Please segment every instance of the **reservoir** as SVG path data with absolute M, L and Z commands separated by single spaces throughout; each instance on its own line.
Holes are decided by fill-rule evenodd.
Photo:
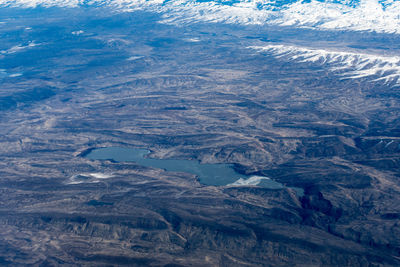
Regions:
M 143 166 L 162 169 L 173 172 L 184 172 L 193 174 L 197 176 L 201 184 L 217 186 L 236 186 L 255 185 L 271 189 L 281 189 L 285 187 L 284 185 L 273 180 L 267 177 L 259 176 L 249 176 L 238 173 L 234 170 L 232 164 L 201 164 L 197 161 L 193 160 L 163 159 L 156 159 L 147 157 L 150 151 L 144 149 L 113 147 L 106 147 L 93 150 L 84 157 L 93 160 L 112 160 L 118 162 L 134 162 Z M 292 188 L 300 197 L 303 193 L 301 188 L 300 188 Z

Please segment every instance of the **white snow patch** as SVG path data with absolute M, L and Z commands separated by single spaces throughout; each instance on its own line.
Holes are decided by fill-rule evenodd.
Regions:
M 24 75 L 21 73 L 15 73 L 9 74 L 6 69 L 0 69 L 0 77 L 18 77 Z
M 85 32 L 82 30 L 77 30 L 79 31 L 75 31 L 71 32 L 71 34 L 76 35 L 81 35 Z
M 17 77 L 22 76 L 22 73 L 12 73 L 14 74 L 10 74 L 9 77 Z
M 190 42 L 194 42 L 194 43 L 202 41 L 198 38 L 188 38 L 186 39 L 185 40 L 185 41 Z
M 91 183 L 98 183 L 103 179 L 108 179 L 114 177 L 112 174 L 98 173 L 80 173 L 82 174 L 77 174 L 70 177 L 66 184 L 72 184 Z
M 4 50 L 0 51 L 0 54 L 13 54 L 26 49 L 39 45 L 34 42 L 31 42 L 26 45 L 17 45 L 12 47 L 7 50 Z
M 259 184 L 263 180 L 270 180 L 270 178 L 262 176 L 251 176 L 250 178 L 246 179 L 241 178 L 239 179 L 233 183 L 226 185 L 229 186 L 244 186 L 253 185 L 255 186 Z
M 132 56 L 126 59 L 129 61 L 132 61 L 143 58 L 143 56 Z
M 110 174 L 98 173 L 90 173 L 89 175 L 95 178 L 100 179 L 106 179 L 111 178 L 114 176 Z

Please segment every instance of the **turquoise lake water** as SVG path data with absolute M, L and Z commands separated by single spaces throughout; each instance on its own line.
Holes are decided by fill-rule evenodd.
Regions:
M 150 151 L 143 149 L 115 147 L 106 147 L 93 150 L 84 157 L 94 160 L 113 160 L 117 162 L 135 162 L 140 165 L 148 167 L 163 169 L 167 171 L 191 173 L 197 176 L 201 184 L 207 185 L 220 186 L 233 185 L 237 186 L 250 185 L 255 185 L 271 189 L 280 189 L 285 187 L 284 185 L 266 177 L 258 176 L 249 176 L 238 173 L 234 170 L 232 164 L 201 164 L 197 161 L 193 160 L 163 159 L 156 159 L 147 157 Z M 302 195 L 302 189 L 298 188 L 291 188 L 296 191 L 298 195 Z

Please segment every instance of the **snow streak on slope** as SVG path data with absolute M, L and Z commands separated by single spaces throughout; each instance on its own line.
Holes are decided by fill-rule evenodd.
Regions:
M 17 45 L 12 47 L 7 50 L 2 50 L 0 51 L 0 55 L 3 54 L 13 54 L 19 51 L 24 50 L 28 48 L 34 47 L 38 45 L 34 42 L 31 42 L 26 45 Z
M 201 22 L 215 22 L 265 25 L 263 24 L 303 27 L 309 27 L 321 29 L 338 30 L 373 31 L 383 33 L 393 33 L 400 34 L 400 1 L 396 0 L 341 0 L 311 1 L 307 3 L 300 0 L 296 1 L 292 0 L 285 1 L 271 0 L 246 0 L 236 1 L 214 0 L 207 1 L 163 0 L 0 0 L 0 6 L 17 6 L 21 7 L 52 6 L 72 7 L 83 6 L 109 6 L 122 11 L 145 10 L 162 14 L 165 23 L 179 24 Z
M 287 45 L 269 45 L 265 46 L 249 47 L 260 51 L 264 51 L 270 53 L 278 58 L 282 58 L 296 61 L 300 63 L 305 62 L 311 62 L 320 65 L 325 65 L 333 71 L 340 71 L 341 75 L 347 78 L 359 78 L 370 77 L 375 81 L 382 81 L 386 84 L 394 85 L 392 84 L 400 85 L 400 57 L 396 56 L 385 56 L 369 54 L 349 52 L 332 51 L 321 49 L 316 49 Z
M 270 178 L 261 176 L 251 176 L 250 178 L 246 179 L 240 178 L 236 181 L 227 185 L 228 186 L 251 186 L 251 185 L 255 186 L 260 184 L 263 180 L 268 181 L 269 181 L 273 184 L 274 188 L 282 188 L 284 187 L 280 184 L 271 180 Z

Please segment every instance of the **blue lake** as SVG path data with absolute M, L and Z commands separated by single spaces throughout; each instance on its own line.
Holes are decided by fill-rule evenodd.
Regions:
M 106 147 L 93 150 L 84 157 L 93 160 L 112 160 L 118 162 L 134 162 L 143 166 L 162 169 L 173 172 L 183 172 L 193 174 L 197 176 L 201 184 L 217 186 L 224 186 L 228 185 L 237 186 L 255 185 L 271 189 L 281 189 L 285 187 L 284 185 L 268 178 L 269 177 L 257 176 L 249 176 L 238 173 L 234 170 L 232 164 L 201 164 L 197 161 L 193 160 L 163 159 L 148 158 L 149 151 L 144 149 L 113 147 Z M 292 188 L 300 197 L 303 193 L 301 188 Z

